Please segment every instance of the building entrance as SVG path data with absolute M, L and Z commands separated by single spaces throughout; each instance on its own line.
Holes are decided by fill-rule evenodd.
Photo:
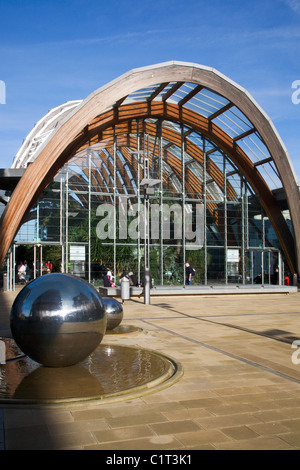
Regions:
M 43 245 L 38 243 L 36 244 L 14 244 L 9 256 L 7 266 L 7 278 L 8 286 L 14 289 L 16 284 L 20 285 L 37 278 L 50 272 L 61 272 L 62 254 L 63 250 L 61 246 L 55 245 Z
M 282 285 L 283 275 L 283 265 L 281 252 L 278 250 L 263 250 L 256 249 L 252 250 L 247 250 L 245 258 L 246 270 L 245 268 L 246 278 L 246 283 L 266 285 Z

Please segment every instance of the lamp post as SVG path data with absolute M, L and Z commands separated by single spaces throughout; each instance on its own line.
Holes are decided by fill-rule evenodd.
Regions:
M 149 221 L 150 205 L 149 196 L 154 194 L 154 186 L 162 181 L 161 180 L 144 177 L 140 184 L 144 189 L 144 304 L 150 304 L 150 289 L 151 285 L 150 272 L 150 225 Z

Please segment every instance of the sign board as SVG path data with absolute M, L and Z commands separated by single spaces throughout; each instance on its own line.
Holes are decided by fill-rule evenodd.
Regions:
M 239 249 L 227 249 L 227 262 L 239 262 Z
M 86 247 L 81 245 L 71 245 L 70 248 L 70 261 L 85 261 L 86 259 Z

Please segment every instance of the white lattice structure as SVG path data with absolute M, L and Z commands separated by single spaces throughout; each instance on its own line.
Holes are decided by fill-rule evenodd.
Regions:
M 11 168 L 26 168 L 29 163 L 33 162 L 40 151 L 43 144 L 55 130 L 58 124 L 73 110 L 81 103 L 81 100 L 76 100 L 72 101 L 69 101 L 49 111 L 34 127 L 31 132 L 27 135 L 14 160 Z

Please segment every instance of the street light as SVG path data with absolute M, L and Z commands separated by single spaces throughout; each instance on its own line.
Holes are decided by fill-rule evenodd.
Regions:
M 151 284 L 150 273 L 150 236 L 149 217 L 150 207 L 149 196 L 154 194 L 155 189 L 154 188 L 155 185 L 160 183 L 162 181 L 158 179 L 153 179 L 144 177 L 140 184 L 144 189 L 144 304 L 150 304 L 150 288 Z

